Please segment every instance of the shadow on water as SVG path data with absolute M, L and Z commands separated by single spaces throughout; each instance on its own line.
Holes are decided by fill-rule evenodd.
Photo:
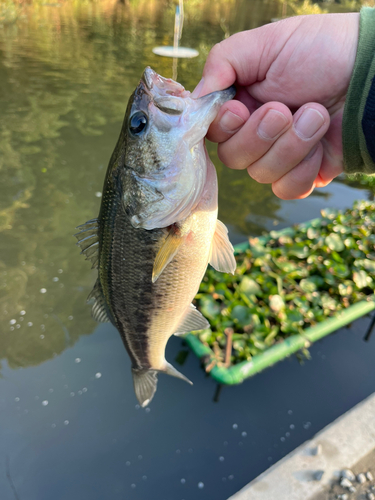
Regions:
M 167 1 L 83 2 L 37 3 L 20 7 L 0 1 L 0 239 L 0 410 L 1 415 L 0 496 L 5 499 L 33 500 L 79 498 L 192 499 L 202 490 L 202 498 L 224 499 L 311 434 L 371 391 L 372 380 L 363 383 L 364 373 L 356 372 L 357 382 L 366 384 L 346 398 L 338 386 L 346 377 L 332 357 L 332 366 L 325 363 L 325 376 L 335 378 L 334 388 L 341 394 L 336 407 L 322 413 L 304 397 L 303 379 L 314 398 L 319 392 L 312 382 L 320 366 L 319 347 L 314 348 L 317 358 L 300 369 L 293 359 L 236 388 L 224 388 L 216 405 L 213 401 L 215 385 L 200 372 L 198 361 L 190 354 L 182 367 L 195 384 L 193 389 L 178 381 L 162 377 L 152 411 L 136 409 L 128 360 L 117 333 L 110 325 L 95 325 L 85 300 L 96 278 L 74 244 L 74 227 L 97 215 L 106 166 L 118 136 L 128 98 L 147 64 L 166 77 L 172 74 L 171 60 L 157 57 L 150 51 L 154 46 L 172 44 L 174 3 Z M 214 144 L 207 145 L 218 171 L 220 218 L 228 225 L 233 243 L 243 241 L 247 236 L 316 217 L 323 206 L 347 207 L 355 199 L 370 195 L 363 186 L 350 187 L 338 181 L 303 201 L 283 202 L 274 196 L 269 186 L 256 184 L 243 172 L 233 172 L 220 165 Z M 195 88 L 211 45 L 236 31 L 256 27 L 281 14 L 282 5 L 275 1 L 219 0 L 215 2 L 186 0 L 184 30 L 181 43 L 199 50 L 199 58 L 179 61 L 178 79 L 189 89 Z M 351 334 L 340 334 L 342 362 L 350 358 L 348 348 L 363 353 Z M 288 408 L 298 408 L 298 419 L 315 421 L 308 433 L 300 423 L 298 432 L 292 433 Z M 181 348 L 181 339 L 172 339 L 167 355 L 172 362 Z M 333 354 L 336 338 L 321 343 Z M 292 387 L 306 408 L 292 398 Z M 304 373 L 299 384 L 292 378 Z M 279 437 L 290 433 L 284 444 Z

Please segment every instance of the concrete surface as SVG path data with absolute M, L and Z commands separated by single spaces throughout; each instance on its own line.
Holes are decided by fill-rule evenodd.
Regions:
M 325 488 L 316 496 L 311 500 L 336 500 L 343 497 L 349 500 L 368 500 L 371 498 L 375 497 L 375 480 L 368 480 L 364 483 L 359 485 L 358 481 L 352 481 L 356 491 L 351 494 L 348 489 L 344 488 L 337 482 Z M 358 474 L 370 471 L 375 479 L 375 449 L 355 464 L 351 469 L 353 473 L 357 476 Z
M 324 429 L 311 440 L 306 442 L 262 474 L 230 498 L 230 500 L 311 500 L 330 498 L 328 491 L 332 488 L 332 484 L 338 482 L 342 469 L 355 467 L 357 463 L 368 455 L 373 458 L 371 454 L 375 449 L 375 393 L 366 399 Z M 326 498 L 323 491 L 327 491 Z

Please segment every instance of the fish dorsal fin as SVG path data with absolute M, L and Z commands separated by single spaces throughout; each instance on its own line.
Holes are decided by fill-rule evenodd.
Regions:
M 87 298 L 87 302 L 91 301 L 93 298 L 95 301 L 92 307 L 92 315 L 93 319 L 99 322 L 111 322 L 108 307 L 104 296 L 102 290 L 99 280 L 97 280 L 95 284 L 93 289 Z
M 193 385 L 193 383 L 186 377 L 177 370 L 169 363 L 166 360 L 165 363 L 163 370 L 160 370 L 171 376 L 181 379 L 185 381 L 191 385 Z
M 157 387 L 157 370 L 142 370 L 132 369 L 133 380 L 134 388 L 137 399 L 142 407 L 146 407 L 152 399 L 156 391 Z
M 192 331 L 205 329 L 210 327 L 209 322 L 203 316 L 195 307 L 193 304 L 190 304 L 178 327 L 178 328 L 174 335 L 181 335 Z
M 169 232 L 167 236 L 159 250 L 156 256 L 153 268 L 152 280 L 153 284 L 158 278 L 177 253 L 180 247 L 184 242 L 190 230 L 190 223 L 182 222 L 184 223 L 174 224 L 170 227 Z
M 74 235 L 78 239 L 77 245 L 79 245 L 81 249 L 81 254 L 85 255 L 86 260 L 90 260 L 92 263 L 92 268 L 97 268 L 98 266 L 99 245 L 98 230 L 98 219 L 92 219 L 84 224 L 77 227 L 80 231 Z
M 234 274 L 236 267 L 236 262 L 234 256 L 234 250 L 232 245 L 229 240 L 228 235 L 228 231 L 225 225 L 221 221 L 217 220 L 216 223 L 215 233 L 213 239 L 211 247 L 211 254 L 209 262 L 217 271 L 229 273 Z

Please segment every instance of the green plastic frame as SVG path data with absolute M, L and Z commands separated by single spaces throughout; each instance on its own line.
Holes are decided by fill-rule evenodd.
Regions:
M 266 368 L 271 366 L 303 348 L 308 347 L 314 342 L 326 336 L 340 328 L 369 313 L 375 309 L 375 295 L 371 295 L 367 300 L 360 301 L 334 316 L 316 325 L 305 330 L 303 335 L 294 335 L 281 342 L 276 344 L 269 348 L 261 354 L 254 356 L 251 360 L 242 362 L 227 368 L 215 365 L 209 372 L 212 378 L 220 384 L 231 385 L 238 384 Z M 190 333 L 185 336 L 185 340 L 196 356 L 202 360 L 207 367 L 215 357 L 213 351 L 207 346 L 202 343 L 197 336 Z M 315 219 L 299 225 L 299 227 L 319 227 L 321 219 Z M 234 247 L 236 255 L 251 247 L 247 241 Z M 272 234 L 283 235 L 288 235 L 294 228 L 286 228 Z M 263 243 L 270 239 L 270 234 L 259 238 L 259 240 Z

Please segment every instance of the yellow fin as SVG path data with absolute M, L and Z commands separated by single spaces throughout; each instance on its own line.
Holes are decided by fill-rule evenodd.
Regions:
M 185 240 L 186 236 L 182 236 L 175 232 L 172 228 L 168 235 L 163 244 L 159 250 L 154 262 L 152 278 L 153 284 L 158 278 L 165 268 L 172 260 L 178 251 L 181 245 Z

